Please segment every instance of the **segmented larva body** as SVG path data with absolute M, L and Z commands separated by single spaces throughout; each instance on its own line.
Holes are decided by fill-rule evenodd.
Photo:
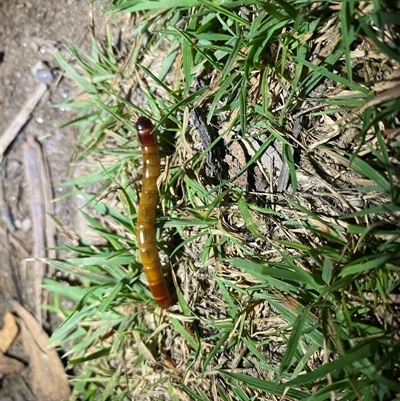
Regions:
M 160 173 L 160 159 L 157 140 L 153 125 L 150 120 L 142 116 L 136 121 L 136 127 L 139 140 L 141 147 L 143 159 L 143 173 L 142 188 L 138 210 L 137 225 L 137 240 L 144 272 L 147 278 L 149 286 L 155 300 L 160 307 L 167 308 L 171 305 L 171 298 L 163 273 L 156 244 L 156 233 L 155 226 L 156 210 L 159 198 L 157 184 L 157 180 Z

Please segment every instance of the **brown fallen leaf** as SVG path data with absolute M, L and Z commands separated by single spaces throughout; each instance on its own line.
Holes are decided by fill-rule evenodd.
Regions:
M 16 301 L 12 301 L 12 306 L 21 319 L 19 323 L 22 342 L 27 355 L 29 355 L 29 386 L 37 400 L 50 401 L 59 401 L 63 399 L 68 399 L 70 395 L 70 389 L 64 367 L 57 353 L 49 343 L 49 338 L 42 328 L 32 315 Z
M 0 377 L 1 379 L 4 375 L 14 373 L 18 373 L 24 368 L 24 364 L 20 361 L 16 359 L 6 356 L 1 350 L 0 352 Z
M 17 336 L 18 332 L 18 327 L 15 320 L 14 316 L 10 312 L 6 312 L 3 321 L 3 327 L 0 331 L 0 349 L 2 353 L 6 353 L 13 342 Z

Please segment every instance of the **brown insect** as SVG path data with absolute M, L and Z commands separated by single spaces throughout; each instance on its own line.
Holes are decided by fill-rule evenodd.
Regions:
M 157 140 L 154 130 L 154 127 L 150 120 L 142 116 L 136 121 L 136 127 L 139 141 L 141 145 L 143 160 L 143 175 L 141 196 L 138 210 L 137 225 L 137 239 L 142 265 L 151 291 L 155 300 L 160 307 L 167 308 L 171 305 L 171 298 L 163 273 L 156 244 L 156 232 L 155 228 L 156 208 L 158 203 L 159 197 L 157 185 L 157 179 L 160 173 L 160 159 Z

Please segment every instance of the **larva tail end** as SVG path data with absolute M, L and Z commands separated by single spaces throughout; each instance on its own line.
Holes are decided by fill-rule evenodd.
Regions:
M 161 300 L 158 300 L 156 301 L 159 306 L 164 309 L 166 309 L 171 306 L 172 303 L 170 298 L 165 298 Z
M 154 280 L 149 280 L 149 286 L 151 292 L 154 298 L 157 303 L 161 308 L 165 309 L 172 305 L 171 297 L 169 291 L 168 287 L 162 275 L 162 270 L 159 270 L 160 276 L 156 278 L 154 276 Z M 149 279 L 148 272 L 145 271 L 147 278 Z

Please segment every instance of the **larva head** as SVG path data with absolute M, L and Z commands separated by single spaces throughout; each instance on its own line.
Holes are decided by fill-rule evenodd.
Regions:
M 156 137 L 154 133 L 153 134 L 154 127 L 151 121 L 147 118 L 143 116 L 140 116 L 137 121 L 136 123 L 136 127 L 138 135 L 139 140 L 142 146 L 150 146 L 155 144 L 156 142 Z

